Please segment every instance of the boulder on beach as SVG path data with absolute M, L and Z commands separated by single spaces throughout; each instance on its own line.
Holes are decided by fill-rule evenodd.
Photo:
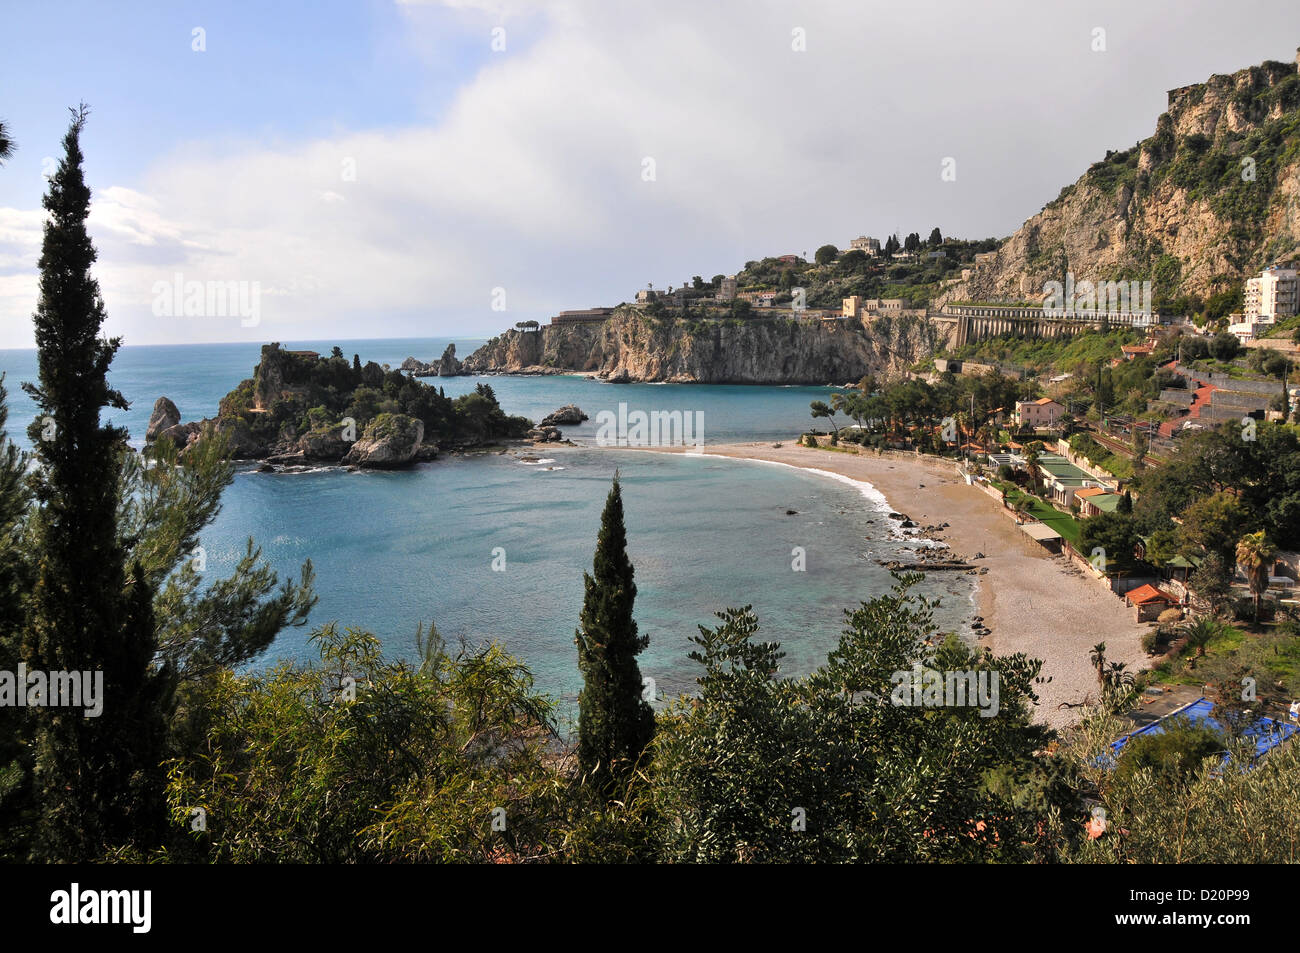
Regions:
M 181 417 L 179 410 L 173 402 L 165 396 L 160 396 L 155 403 L 146 431 L 145 438 L 147 442 L 152 442 L 164 431 L 175 426 L 180 423 Z
M 563 425 L 575 425 L 589 419 L 588 415 L 575 405 L 571 404 L 562 407 L 545 417 L 538 426 L 545 427 L 551 427 Z

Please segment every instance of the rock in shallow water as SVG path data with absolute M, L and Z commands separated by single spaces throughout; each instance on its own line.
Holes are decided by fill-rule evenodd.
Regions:
M 367 427 L 361 438 L 354 443 L 343 458 L 341 463 L 374 469 L 390 469 L 405 466 L 414 459 L 421 446 L 424 432 L 424 421 L 401 414 L 380 414 Z
M 546 416 L 540 423 L 539 427 L 552 427 L 562 425 L 575 425 L 590 419 L 583 411 L 575 405 L 571 404 L 560 408 L 556 411 Z
M 160 396 L 155 403 L 146 431 L 145 438 L 147 442 L 152 442 L 164 431 L 176 426 L 180 423 L 181 415 L 175 404 L 165 396 Z

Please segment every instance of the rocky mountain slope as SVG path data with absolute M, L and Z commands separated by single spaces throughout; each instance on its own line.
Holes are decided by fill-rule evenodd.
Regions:
M 463 373 L 533 373 L 590 372 L 608 380 L 764 384 L 817 384 L 854 382 L 867 373 L 881 374 L 906 368 L 935 350 L 934 329 L 923 322 L 881 320 L 867 329 L 855 321 L 796 320 L 791 312 L 741 321 L 686 321 L 646 316 L 633 307 L 622 307 L 602 324 L 548 325 L 534 331 L 508 330 L 464 359 Z
M 1272 262 L 1300 256 L 1300 56 L 1295 63 L 1270 62 L 1169 92 L 1168 111 L 1159 117 L 1154 135 L 1128 150 L 1108 154 L 1003 243 L 996 256 L 950 296 L 956 299 L 1017 300 L 1040 297 L 1047 280 L 1063 281 L 1068 270 L 1080 281 L 1151 280 L 1157 308 L 1196 312 L 1208 307 L 1223 312 L 1239 308 L 1241 280 Z

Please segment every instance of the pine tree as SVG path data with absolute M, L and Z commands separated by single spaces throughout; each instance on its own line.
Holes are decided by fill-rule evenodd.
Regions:
M 616 473 L 602 516 L 592 574 L 584 573 L 585 595 L 580 627 L 575 636 L 584 686 L 579 697 L 578 754 L 580 767 L 589 780 L 607 796 L 612 796 L 616 782 L 623 779 L 638 762 L 654 735 L 654 712 L 643 697 L 643 684 L 636 657 L 648 644 L 648 637 L 639 636 L 632 612 L 636 593 L 633 567 L 627 555 L 624 516 L 619 477 Z
M 127 409 L 125 398 L 108 384 L 107 373 L 121 340 L 100 338 L 105 313 L 97 282 L 89 271 L 97 256 L 85 226 L 91 195 L 84 181 L 80 136 L 88 114 L 84 105 L 76 109 L 64 141 L 65 155 L 52 179 L 43 204 L 48 213 L 40 262 L 39 298 L 34 318 L 40 385 L 23 384 L 40 409 L 29 431 L 41 467 L 33 484 L 40 509 L 34 520 L 36 567 L 24 651 L 29 670 L 103 673 L 102 714 L 88 718 L 84 708 L 52 706 L 28 710 L 37 719 L 35 779 L 42 814 L 36 855 L 45 860 L 78 861 L 99 857 L 106 846 L 134 842 L 147 848 L 159 837 L 164 819 L 161 764 L 170 677 L 152 666 L 155 648 L 152 593 L 137 563 L 128 572 L 117 520 L 126 431 L 100 423 L 101 409 Z

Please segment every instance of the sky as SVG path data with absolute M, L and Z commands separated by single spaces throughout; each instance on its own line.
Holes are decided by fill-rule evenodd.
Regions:
M 115 3 L 5 0 L 0 10 L 0 113 L 18 149 L 0 172 L 0 347 L 31 347 L 46 182 L 74 103 L 91 106 L 82 139 L 107 332 L 133 344 L 492 335 L 520 320 L 546 320 L 560 310 L 618 304 L 651 282 L 657 288 L 738 271 L 747 260 L 915 231 L 967 238 L 1007 236 L 1110 149 L 1125 149 L 1151 134 L 1170 89 L 1271 59 L 1292 61 L 1300 44 L 1300 5 L 1291 0 L 1144 0 L 1140 2 L 737 0 L 321 0 Z

